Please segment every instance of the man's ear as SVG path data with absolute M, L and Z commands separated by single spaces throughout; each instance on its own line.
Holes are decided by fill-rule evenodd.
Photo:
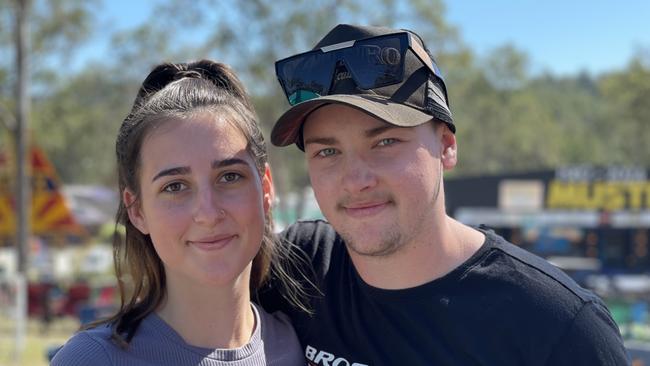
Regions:
M 448 128 L 446 124 L 443 124 L 440 129 L 441 131 L 441 139 L 440 139 L 442 148 L 440 157 L 442 165 L 445 170 L 449 170 L 453 168 L 457 163 L 457 146 L 456 137 L 454 133 Z
M 275 198 L 275 194 L 272 176 L 271 170 L 269 165 L 265 164 L 264 174 L 262 178 L 263 200 L 264 211 L 267 215 L 271 208 Z
M 127 211 L 129 219 L 134 226 L 141 232 L 146 235 L 150 233 L 149 232 L 146 220 L 141 208 L 141 204 L 136 195 L 132 191 L 127 188 L 123 191 L 122 199 Z

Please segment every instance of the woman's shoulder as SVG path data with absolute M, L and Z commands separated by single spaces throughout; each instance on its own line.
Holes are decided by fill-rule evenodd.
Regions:
M 111 342 L 111 328 L 107 325 L 101 325 L 95 328 L 80 331 L 73 335 L 55 355 L 51 363 L 52 366 L 65 365 L 77 366 L 88 365 L 111 365 L 110 356 L 110 350 L 113 346 Z

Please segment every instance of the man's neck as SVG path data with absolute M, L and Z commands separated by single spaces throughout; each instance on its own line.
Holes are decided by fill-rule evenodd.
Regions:
M 482 233 L 458 222 L 446 215 L 440 223 L 432 225 L 429 235 L 419 238 L 415 238 L 401 247 L 398 251 L 386 256 L 365 256 L 349 251 L 353 263 L 361 278 L 368 284 L 374 287 L 385 289 L 401 289 L 415 287 L 442 277 L 459 266 L 473 255 L 483 244 L 485 237 Z

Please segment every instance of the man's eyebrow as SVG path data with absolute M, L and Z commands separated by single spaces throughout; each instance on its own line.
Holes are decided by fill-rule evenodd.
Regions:
M 330 137 L 317 137 L 313 138 L 309 138 L 305 139 L 304 144 L 305 146 L 309 144 L 333 145 L 337 143 L 337 139 Z
M 403 127 L 387 124 L 385 125 L 384 125 L 373 128 L 366 130 L 364 134 L 366 138 L 371 138 L 379 135 L 389 130 L 398 129 Z
M 374 137 L 383 133 L 389 130 L 402 128 L 401 127 L 388 124 L 383 125 L 369 129 L 364 132 L 365 137 L 370 138 Z M 304 144 L 305 146 L 309 144 L 314 143 L 326 145 L 334 145 L 339 141 L 335 138 L 329 137 L 315 137 L 313 138 L 309 138 L 305 139 Z
M 185 166 L 181 167 L 175 167 L 167 169 L 165 169 L 161 171 L 153 177 L 152 182 L 162 177 L 167 176 L 180 175 L 184 175 L 189 174 L 192 170 L 188 167 Z

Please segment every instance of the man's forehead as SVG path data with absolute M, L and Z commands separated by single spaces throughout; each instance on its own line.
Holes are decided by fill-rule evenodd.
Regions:
M 306 116 L 304 122 L 301 127 L 302 133 L 308 125 L 312 129 L 316 129 L 319 131 L 334 131 L 341 128 L 333 121 L 341 122 L 341 121 L 364 130 L 399 128 L 401 127 L 394 125 L 377 118 L 371 114 L 357 108 L 341 104 L 331 103 L 322 106 L 313 111 Z
M 303 142 L 304 146 L 315 143 L 322 144 L 336 144 L 349 137 L 353 137 L 360 140 L 373 138 L 386 132 L 398 130 L 403 131 L 415 129 L 412 127 L 405 127 L 397 126 L 376 118 L 363 112 L 359 112 L 358 118 L 348 118 L 334 110 L 330 111 L 323 111 L 326 113 L 311 118 L 307 118 L 300 131 L 300 137 Z

